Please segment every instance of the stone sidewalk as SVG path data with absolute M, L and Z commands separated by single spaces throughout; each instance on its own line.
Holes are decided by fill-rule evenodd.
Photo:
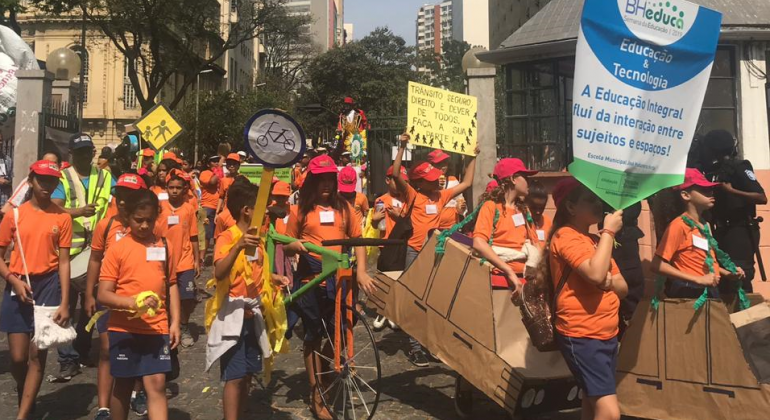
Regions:
M 408 341 L 404 333 L 387 329 L 375 334 L 382 365 L 382 393 L 376 418 L 405 420 L 418 419 L 455 419 L 453 400 L 454 372 L 438 362 L 425 369 L 416 368 L 409 363 L 404 354 Z M 209 373 L 205 372 L 205 337 L 202 326 L 203 304 L 200 303 L 192 319 L 200 336 L 195 347 L 180 350 L 181 377 L 168 385 L 170 420 L 214 420 L 222 418 L 222 385 L 219 381 L 219 370 L 217 365 Z M 302 359 L 301 342 L 295 338 L 291 340 L 291 352 L 277 359 L 271 383 L 265 388 L 257 387 L 251 392 L 246 419 L 313 419 L 307 405 L 309 389 Z M 69 420 L 94 418 L 96 408 L 96 368 L 86 367 L 79 376 L 65 384 L 44 383 L 38 398 L 37 409 L 34 419 Z M 16 407 L 15 385 L 9 371 L 9 356 L 6 335 L 0 338 L 0 418 L 13 420 Z M 507 419 L 507 414 L 494 403 L 478 394 L 474 404 L 474 418 L 495 419 Z M 539 417 L 554 420 L 578 420 L 579 414 L 574 412 Z M 56 351 L 49 351 L 46 375 L 57 372 Z M 98 344 L 95 333 L 91 359 L 95 361 Z

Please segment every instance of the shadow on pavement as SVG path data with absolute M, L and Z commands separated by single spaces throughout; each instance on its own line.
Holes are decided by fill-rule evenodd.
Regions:
M 38 397 L 35 414 L 33 418 L 38 419 L 44 418 L 48 419 L 67 420 L 86 418 L 90 415 L 90 408 L 97 392 L 97 388 L 95 384 L 87 384 L 72 384 L 56 388 L 54 391 Z

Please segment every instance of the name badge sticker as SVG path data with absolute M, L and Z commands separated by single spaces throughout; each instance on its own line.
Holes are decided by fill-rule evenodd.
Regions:
M 161 247 L 147 247 L 147 261 L 165 261 L 165 248 Z
M 438 213 L 438 210 L 437 205 L 433 204 L 429 204 L 427 205 L 426 206 L 426 214 L 429 215 L 434 215 Z
M 693 245 L 697 248 L 705 251 L 709 251 L 709 245 L 707 239 L 694 235 L 692 237 L 693 241 Z
M 176 225 L 180 223 L 180 217 L 177 215 L 171 215 L 173 216 L 168 216 L 168 226 L 172 226 Z
M 288 214 L 287 217 L 286 215 L 283 219 L 283 223 L 285 224 L 288 224 L 289 218 Z
M 392 199 L 392 207 L 397 208 L 401 208 L 403 205 L 404 204 L 400 201 L 396 199 Z
M 117 232 L 116 235 L 115 240 L 116 242 L 121 240 L 122 239 L 126 236 L 126 233 L 124 232 Z
M 333 224 L 335 221 L 335 212 L 333 211 L 321 211 L 320 214 L 320 223 L 323 224 Z
M 514 214 L 512 218 L 513 218 L 514 225 L 517 227 L 522 226 L 526 223 L 525 220 L 524 215 L 520 213 L 516 213 L 518 214 Z
M 544 230 L 536 230 L 537 236 L 539 241 L 545 241 L 546 239 L 546 235 Z
M 166 200 L 165 201 L 169 200 L 169 196 L 167 192 L 163 192 L 158 194 L 158 198 L 161 202 L 162 201 Z
M 250 262 L 258 261 L 259 259 L 259 257 L 260 249 L 258 248 L 255 249 L 255 254 L 253 255 L 246 255 L 247 261 Z

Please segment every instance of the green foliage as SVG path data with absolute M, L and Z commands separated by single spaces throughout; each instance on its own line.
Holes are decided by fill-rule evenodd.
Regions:
M 186 152 L 189 157 L 193 155 L 196 130 L 199 130 L 199 156 L 216 154 L 217 145 L 222 142 L 229 142 L 234 150 L 242 150 L 244 141 L 243 133 L 246 122 L 259 110 L 267 108 L 279 108 L 292 112 L 291 98 L 286 94 L 267 89 L 260 89 L 243 95 L 232 91 L 222 91 L 207 93 L 201 92 L 200 98 L 198 122 L 196 127 L 196 105 L 194 100 L 188 101 L 178 114 L 180 121 L 186 132 L 176 145 Z
M 417 60 L 419 68 L 427 70 L 420 73 L 422 83 L 460 93 L 465 93 L 465 75 L 462 68 L 462 60 L 466 52 L 471 49 L 471 45 L 464 41 L 448 40 L 442 44 L 442 54 L 439 55 L 432 51 L 426 51 L 420 54 Z

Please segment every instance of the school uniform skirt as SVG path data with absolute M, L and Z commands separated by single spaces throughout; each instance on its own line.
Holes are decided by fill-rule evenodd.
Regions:
M 6 283 L 2 302 L 0 305 L 0 332 L 11 333 L 23 333 L 34 334 L 34 309 L 33 305 L 22 302 L 18 296 L 12 296 L 11 293 L 13 289 L 10 283 Z M 61 288 L 58 270 L 55 270 L 49 273 L 29 276 L 32 290 L 32 297 L 36 306 L 57 307 L 61 304 Z
M 109 331 L 110 353 L 110 374 L 116 378 L 133 378 L 171 372 L 172 368 L 171 353 L 168 334 L 141 334 L 125 332 Z

